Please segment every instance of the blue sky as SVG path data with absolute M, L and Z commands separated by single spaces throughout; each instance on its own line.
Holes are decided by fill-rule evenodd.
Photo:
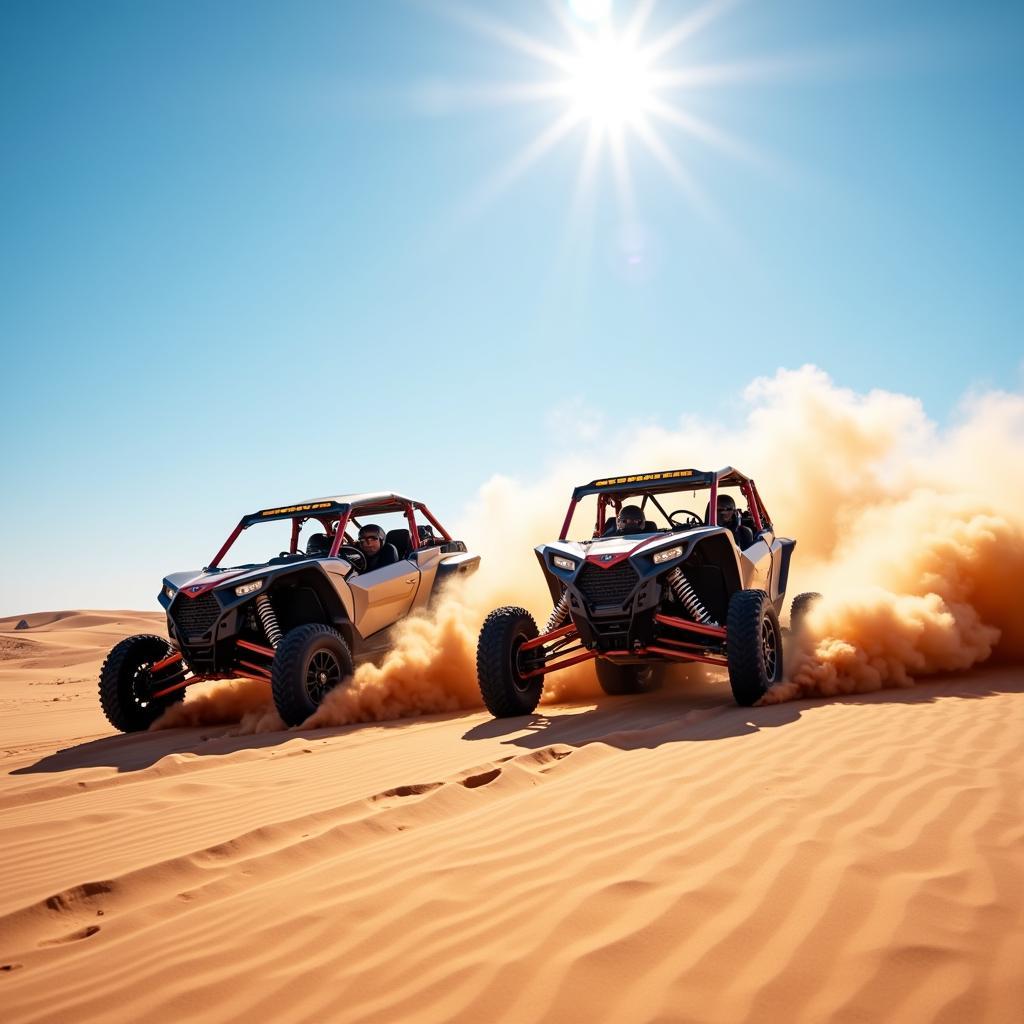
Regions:
M 548 81 L 553 68 L 471 21 L 486 18 L 567 53 L 573 49 L 553 0 L 451 4 L 381 0 L 370 3 L 6 3 L 0 40 L 0 263 L 2 267 L 0 417 L 4 438 L 0 615 L 63 607 L 152 607 L 161 574 L 205 561 L 243 511 L 335 491 L 392 487 L 426 498 L 443 518 L 455 518 L 493 472 L 534 477 L 563 442 L 558 410 L 602 410 L 616 421 L 675 424 L 681 415 L 740 416 L 742 387 L 754 377 L 813 361 L 847 388 L 888 388 L 920 397 L 931 416 L 944 423 L 967 390 L 1022 386 L 1024 175 L 1024 8 L 1020 4 L 931 2 L 828 4 L 806 0 L 734 3 L 662 59 L 663 68 L 727 67 L 714 81 L 665 91 L 663 96 L 754 154 L 742 160 L 666 123 L 657 135 L 705 196 L 695 203 L 659 159 L 626 132 L 634 205 L 625 208 L 605 149 L 586 197 L 577 188 L 586 121 L 501 188 L 493 187 L 566 107 L 565 97 L 487 103 L 501 84 Z M 659 0 L 641 35 L 649 43 L 707 5 Z M 620 31 L 638 6 L 618 0 L 611 24 Z

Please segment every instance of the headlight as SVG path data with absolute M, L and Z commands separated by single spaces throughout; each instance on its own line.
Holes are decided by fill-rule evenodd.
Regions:
M 261 579 L 244 584 L 234 588 L 234 592 L 236 596 L 241 597 L 255 592 L 262 588 L 265 581 Z
M 683 552 L 683 546 L 678 546 L 656 552 L 652 559 L 654 564 L 658 565 L 679 558 Z
M 167 600 L 173 600 L 177 592 L 174 588 L 169 585 L 165 584 L 163 588 L 164 595 L 169 599 Z
M 568 571 L 574 571 L 577 566 L 577 562 L 574 560 L 557 554 L 552 556 L 552 563 L 558 568 Z

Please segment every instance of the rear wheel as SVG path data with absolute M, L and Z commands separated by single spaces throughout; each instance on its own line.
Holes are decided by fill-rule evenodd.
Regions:
M 183 688 L 158 699 L 150 699 L 148 695 L 160 686 L 160 675 L 154 682 L 152 666 L 170 655 L 174 649 L 165 638 L 154 635 L 136 635 L 125 638 L 112 648 L 101 668 L 99 680 L 99 694 L 102 710 L 112 726 L 124 733 L 146 730 L 169 706 L 182 700 L 185 694 Z M 180 661 L 165 676 L 169 685 L 182 673 Z
M 349 648 L 341 634 L 332 627 L 317 622 L 296 627 L 286 634 L 276 648 L 271 673 L 271 687 L 274 703 L 280 717 L 289 726 L 299 725 L 313 714 L 330 691 L 345 682 L 354 673 L 353 662 Z
M 810 610 L 822 597 L 821 593 L 807 592 L 800 594 L 792 600 L 790 616 L 790 632 L 795 635 L 800 633 L 803 627 L 805 617 Z
M 727 658 L 730 683 L 735 700 L 741 706 L 751 706 L 773 685 L 782 678 L 783 664 L 781 631 L 777 615 L 766 593 L 760 590 L 736 591 L 729 600 L 727 619 Z
M 528 672 L 543 665 L 543 654 L 521 651 L 523 644 L 539 635 L 535 620 L 524 608 L 507 606 L 492 611 L 483 624 L 478 641 L 477 658 L 478 681 L 485 705 L 496 718 L 510 717 L 532 713 L 539 702 L 543 688 L 543 675 L 529 677 Z
M 612 695 L 624 695 L 650 692 L 658 688 L 660 680 L 656 676 L 655 667 L 650 665 L 619 664 L 599 658 L 595 665 L 598 681 L 605 694 Z

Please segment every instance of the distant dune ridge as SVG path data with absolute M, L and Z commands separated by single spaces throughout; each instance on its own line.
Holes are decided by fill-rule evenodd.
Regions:
M 148 734 L 113 736 L 98 707 L 96 677 L 106 650 L 127 633 L 163 631 L 159 612 L 61 611 L 0 619 L 0 1002 L 4 1022 L 213 1019 L 453 1022 L 594 1021 L 997 1024 L 1018 1020 L 1024 999 L 1024 644 L 1017 591 L 1022 572 L 1021 462 L 1024 414 L 1020 397 L 996 394 L 973 400 L 954 429 L 938 432 L 911 398 L 844 392 L 810 368 L 754 384 L 746 420 L 732 433 L 685 422 L 676 431 L 646 430 L 596 456 L 581 456 L 529 484 L 493 478 L 458 532 L 483 553 L 485 570 L 423 618 L 410 621 L 382 665 L 364 667 L 299 730 L 282 730 L 262 681 L 200 684 Z M 571 484 L 611 468 L 674 466 L 691 456 L 708 465 L 734 461 L 757 478 L 779 529 L 798 538 L 792 589 L 825 592 L 771 705 L 738 709 L 720 672 L 683 669 L 662 693 L 600 700 L 590 665 L 554 676 L 539 715 L 497 722 L 481 709 L 473 671 L 477 628 L 492 605 L 522 602 L 543 621 L 549 600 L 530 548 L 558 529 Z

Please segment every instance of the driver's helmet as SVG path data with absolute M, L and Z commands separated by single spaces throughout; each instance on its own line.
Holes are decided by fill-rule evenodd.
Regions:
M 627 505 L 622 507 L 616 518 L 616 530 L 621 534 L 637 533 L 643 531 L 645 524 L 645 516 L 640 507 L 633 505 Z
M 716 507 L 717 511 L 717 523 L 734 531 L 739 524 L 739 518 L 736 503 L 732 496 L 725 494 L 719 494 L 717 497 Z
M 383 546 L 385 539 L 385 532 L 382 527 L 376 524 L 366 524 L 359 529 L 358 539 L 361 545 L 365 541 L 371 539 L 376 539 Z
M 308 538 L 306 546 L 306 555 L 310 557 L 326 557 L 329 553 L 331 545 L 331 539 L 325 533 L 317 533 Z

